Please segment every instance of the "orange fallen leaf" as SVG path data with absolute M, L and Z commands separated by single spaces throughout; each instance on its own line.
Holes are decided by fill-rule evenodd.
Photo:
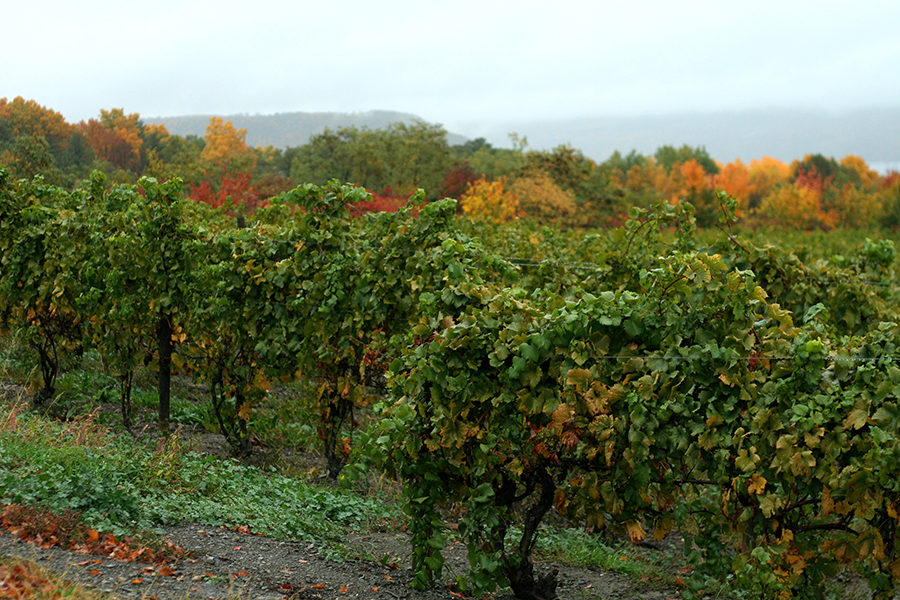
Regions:
M 250 574 L 247 572 L 242 570 L 235 573 L 236 576 L 250 577 Z
M 168 566 L 164 566 L 159 569 L 159 575 L 166 577 L 169 577 L 174 576 L 175 572 L 174 568 Z
M 234 545 L 233 550 L 240 550 L 243 548 L 240 546 L 235 546 Z
M 370 591 L 376 592 L 379 591 L 380 588 L 378 587 L 373 587 L 369 589 L 371 590 Z
M 93 543 L 98 541 L 99 539 L 99 532 L 96 530 L 91 529 L 93 530 L 89 530 L 87 540 L 89 543 Z
M 129 583 L 136 584 L 134 585 L 142 583 L 143 579 L 141 578 L 137 578 L 130 581 L 132 582 Z
M 341 585 L 340 588 L 340 592 L 343 593 L 347 593 L 348 591 L 348 589 L 346 585 Z
M 324 589 L 327 587 L 323 584 L 315 584 L 311 586 L 314 589 Z
M 101 571 L 97 570 L 98 569 L 93 569 L 90 571 L 90 575 L 95 576 L 96 576 L 101 574 Z

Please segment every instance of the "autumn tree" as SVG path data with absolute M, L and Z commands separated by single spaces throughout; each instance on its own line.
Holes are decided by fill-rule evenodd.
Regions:
M 457 199 L 463 197 L 470 185 L 475 182 L 483 176 L 483 174 L 478 174 L 467 162 L 463 162 L 446 172 L 443 180 L 439 188 L 439 196 L 443 198 L 447 197 Z
M 855 184 L 865 189 L 870 190 L 876 189 L 881 181 L 880 175 L 869 167 L 865 160 L 858 156 L 852 155 L 847 155 L 840 160 L 840 165 L 843 171 L 848 174 Z
M 792 174 L 791 166 L 776 158 L 765 156 L 760 159 L 751 161 L 748 167 L 751 191 L 747 208 L 753 209 L 759 206 L 763 198 L 769 195 L 778 186 L 788 181 Z
M 575 224 L 578 207 L 576 203 L 574 192 L 562 189 L 547 173 L 539 170 L 532 170 L 527 174 L 517 179 L 509 186 L 509 190 L 518 200 L 517 216 L 531 218 L 541 223 L 554 223 L 565 226 L 571 226 Z
M 70 138 L 75 131 L 75 127 L 67 122 L 61 114 L 45 107 L 32 100 L 26 100 L 20 96 L 10 101 L 5 98 L 0 98 L 0 147 L 13 141 L 17 138 L 23 136 L 31 137 L 40 136 L 46 140 L 49 151 L 55 154 L 64 151 Z
M 719 172 L 712 177 L 712 185 L 715 189 L 724 191 L 737 201 L 737 216 L 741 217 L 745 215 L 749 207 L 751 195 L 754 189 L 751 179 L 749 167 L 738 158 L 732 162 L 720 167 Z
M 0 99 L 0 163 L 9 167 L 14 178 L 30 178 L 36 175 L 44 176 L 45 182 L 72 188 L 78 179 L 86 175 L 94 160 L 94 155 L 74 125 L 67 123 L 61 114 L 45 107 L 32 100 L 17 97 L 11 101 L 4 98 Z
M 136 174 L 140 174 L 141 166 L 141 148 L 143 141 L 141 137 L 141 131 L 143 126 L 137 113 L 125 114 L 123 109 L 117 108 L 108 110 L 100 109 L 100 119 L 91 119 L 86 122 L 82 121 L 79 127 L 81 132 L 100 160 L 110 163 L 113 167 Z
M 824 213 L 821 209 L 821 191 L 813 186 L 798 185 L 794 183 L 786 183 L 777 187 L 768 194 L 762 201 L 756 212 L 759 217 L 768 224 L 780 227 L 808 230 L 833 228 L 837 221 L 836 215 Z
M 505 179 L 499 179 L 492 181 L 483 178 L 470 185 L 467 191 L 460 200 L 464 213 L 472 217 L 486 220 L 491 222 L 500 223 L 514 219 L 517 215 L 519 208 L 518 197 L 507 188 Z
M 243 128 L 237 130 L 230 121 L 225 121 L 220 117 L 212 116 L 204 137 L 205 145 L 200 155 L 201 164 L 211 178 L 220 178 L 227 174 L 233 175 L 253 172 L 256 166 L 257 156 L 246 143 L 247 130 Z

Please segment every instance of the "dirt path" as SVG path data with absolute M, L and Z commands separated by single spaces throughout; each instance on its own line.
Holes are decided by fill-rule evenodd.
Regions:
M 451 590 L 442 588 L 419 592 L 409 587 L 411 572 L 406 564 L 387 566 L 375 561 L 336 562 L 322 557 L 320 548 L 311 543 L 277 540 L 255 535 L 195 525 L 167 528 L 166 538 L 185 549 L 190 554 L 171 565 L 173 572 L 134 562 L 119 562 L 109 558 L 81 554 L 59 548 L 42 549 L 22 541 L 5 532 L 0 535 L 0 554 L 29 559 L 74 581 L 112 593 L 117 599 L 156 598 L 160 600 L 209 599 L 308 600 L 355 599 L 386 600 L 438 600 L 458 598 Z M 623 576 L 611 573 L 558 566 L 559 574 L 558 596 L 561 600 L 622 599 L 673 600 L 679 596 L 675 590 L 661 591 L 640 588 Z M 344 541 L 365 556 L 409 557 L 409 545 L 405 534 L 378 534 Z M 444 576 L 449 581 L 466 570 L 465 549 L 456 543 L 446 551 L 448 566 Z M 510 594 L 498 593 L 497 600 L 511 598 Z M 550 565 L 540 564 L 538 570 L 549 569 Z

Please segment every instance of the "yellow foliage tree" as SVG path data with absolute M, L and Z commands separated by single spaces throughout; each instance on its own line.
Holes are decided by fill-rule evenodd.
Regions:
M 880 221 L 884 214 L 885 195 L 878 192 L 870 192 L 850 184 L 846 184 L 834 194 L 831 203 L 831 208 L 837 215 L 837 226 L 850 228 L 871 227 Z
M 201 153 L 200 158 L 209 174 L 221 177 L 227 174 L 232 175 L 250 173 L 255 169 L 257 157 L 255 153 L 245 142 L 247 133 L 246 129 L 236 129 L 231 122 L 215 116 L 210 118 L 210 122 L 204 135 L 205 147 Z
M 469 185 L 466 192 L 460 200 L 463 210 L 467 215 L 497 223 L 511 220 L 516 217 L 519 207 L 517 195 L 506 189 L 506 180 L 502 178 L 492 181 L 483 178 Z
M 848 155 L 841 159 L 840 164 L 849 170 L 853 171 L 859 176 L 860 186 L 866 189 L 874 189 L 881 183 L 881 177 L 877 172 L 869 168 L 865 160 L 858 156 L 852 155 Z
M 517 216 L 531 218 L 541 222 L 555 222 L 567 226 L 574 225 L 578 208 L 574 193 L 563 189 L 558 185 L 543 171 L 536 170 L 516 180 L 510 185 L 510 190 L 518 199 Z
M 44 107 L 33 100 L 26 100 L 20 96 L 10 101 L 5 98 L 0 98 L 0 119 L 5 120 L 5 124 L 11 137 L 26 136 L 43 136 L 50 145 L 59 149 L 63 148 L 75 130 L 75 126 L 67 123 L 64 117 L 59 113 Z
M 752 160 L 748 168 L 750 177 L 751 189 L 749 203 L 749 208 L 754 208 L 779 185 L 788 181 L 792 174 L 791 166 L 782 161 L 772 157 L 765 156 L 758 160 Z
M 840 219 L 840 214 L 836 211 L 826 211 L 821 208 L 821 191 L 813 187 L 783 184 L 772 191 L 763 199 L 756 213 L 766 222 L 774 226 L 810 230 L 819 228 L 824 229 L 832 229 L 837 225 Z

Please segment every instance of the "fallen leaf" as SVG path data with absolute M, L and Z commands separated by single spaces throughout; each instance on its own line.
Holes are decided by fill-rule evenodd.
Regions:
M 87 540 L 89 543 L 93 543 L 98 541 L 99 539 L 99 532 L 95 530 L 91 529 L 93 530 L 89 530 Z
M 166 577 L 170 577 L 174 575 L 176 573 L 175 572 L 174 568 L 168 566 L 164 566 L 159 569 L 159 575 Z
M 233 549 L 234 550 L 238 551 L 242 549 L 242 547 L 240 546 L 234 546 Z
M 340 588 L 340 592 L 343 593 L 347 593 L 348 591 L 348 589 L 346 585 L 341 585 Z
M 137 578 L 130 581 L 132 582 L 129 583 L 136 584 L 134 585 L 139 584 L 143 582 L 143 579 L 141 578 Z
M 369 589 L 371 590 L 370 591 L 376 592 L 379 591 L 380 588 L 378 587 L 373 587 Z
M 311 588 L 316 589 L 324 589 L 327 587 L 323 584 L 315 584 L 311 586 Z
M 90 575 L 95 576 L 96 576 L 101 574 L 101 571 L 97 570 L 98 569 L 93 569 L 90 571 Z

